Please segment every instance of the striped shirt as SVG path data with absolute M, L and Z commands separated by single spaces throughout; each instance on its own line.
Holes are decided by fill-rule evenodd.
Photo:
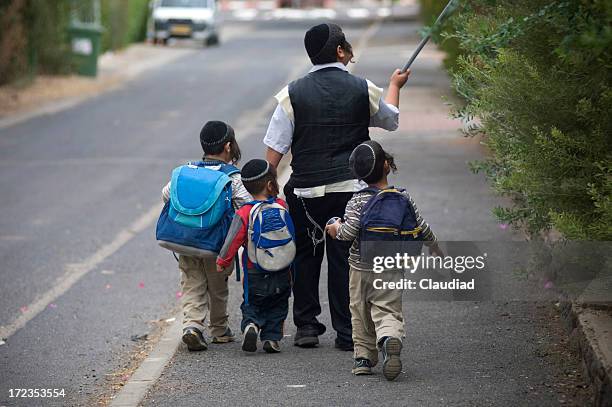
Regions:
M 349 265 L 358 271 L 372 272 L 372 265 L 361 262 L 360 249 L 360 241 L 359 236 L 361 221 L 361 213 L 364 206 L 373 196 L 374 192 L 368 191 L 363 192 L 356 192 L 347 204 L 343 220 L 338 230 L 337 237 L 338 240 L 349 241 L 353 241 L 349 253 Z M 422 217 L 414 201 L 407 192 L 403 191 L 403 193 L 409 200 L 416 214 L 417 226 L 421 228 L 424 242 L 427 247 L 431 245 L 438 240 L 429 225 Z

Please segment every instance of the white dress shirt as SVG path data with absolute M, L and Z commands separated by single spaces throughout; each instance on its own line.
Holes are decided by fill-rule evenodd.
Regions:
M 266 146 L 284 155 L 288 153 L 291 147 L 294 129 L 294 114 L 289 96 L 288 85 L 275 96 L 278 103 L 271 119 L 263 141 Z M 382 99 L 383 89 L 378 87 L 367 79 L 370 107 L 370 127 L 377 127 L 392 131 L 397 130 L 399 123 L 399 109 L 395 106 L 387 103 Z M 367 185 L 355 179 L 309 188 L 295 188 L 294 193 L 298 196 L 309 198 L 319 197 L 332 192 L 356 192 Z M 348 71 L 347 67 L 339 62 L 326 64 L 314 65 L 310 72 L 332 67 Z

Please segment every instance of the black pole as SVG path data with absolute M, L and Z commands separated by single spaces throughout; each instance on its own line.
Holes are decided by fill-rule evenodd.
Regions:
M 406 72 L 410 67 L 431 37 L 429 33 L 426 37 L 421 40 L 416 49 L 409 60 L 404 66 L 401 72 Z M 450 0 L 442 12 L 438 17 L 433 26 L 438 25 L 443 19 L 449 11 L 451 7 L 450 7 L 454 0 Z

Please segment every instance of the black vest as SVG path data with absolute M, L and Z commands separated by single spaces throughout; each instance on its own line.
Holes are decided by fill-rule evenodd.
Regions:
M 353 149 L 362 142 L 369 140 L 369 93 L 366 81 L 338 68 L 325 68 L 308 74 L 289 85 L 289 94 L 294 113 L 294 130 L 291 148 L 292 156 L 292 172 L 290 183 L 291 187 L 304 188 L 329 184 L 355 178 L 348 165 L 350 155 Z

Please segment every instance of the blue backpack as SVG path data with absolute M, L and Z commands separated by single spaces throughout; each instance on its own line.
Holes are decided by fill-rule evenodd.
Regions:
M 295 233 L 294 225 L 287 209 L 275 202 L 275 198 L 270 198 L 265 201 L 253 201 L 254 206 L 250 209 L 247 244 L 247 256 L 259 271 L 270 272 L 279 271 L 287 268 L 292 264 L 296 254 Z
M 365 204 L 361 212 L 360 227 L 360 252 L 362 260 L 371 264 L 373 257 L 378 256 L 394 256 L 398 253 L 416 256 L 421 254 L 423 242 L 422 231 L 417 222 L 417 216 L 409 198 L 403 194 L 404 190 L 391 187 L 383 190 L 375 188 L 366 188 L 361 192 L 369 192 L 373 194 L 369 201 Z
M 229 164 L 213 162 L 197 162 L 179 166 L 173 170 L 170 188 L 170 200 L 165 205 L 158 220 L 156 232 L 156 238 L 160 246 L 180 254 L 199 257 L 217 256 L 223 244 L 233 217 L 231 175 L 240 172 L 237 168 Z M 205 167 L 219 166 L 219 170 Z

